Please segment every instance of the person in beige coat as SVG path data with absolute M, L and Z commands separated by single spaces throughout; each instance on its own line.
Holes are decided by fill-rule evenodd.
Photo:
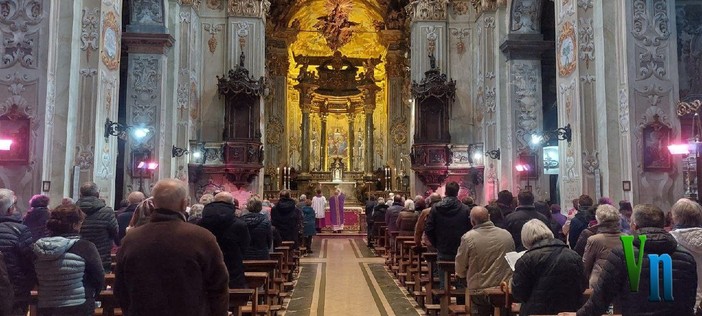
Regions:
M 621 228 L 619 212 L 616 208 L 610 205 L 604 204 L 599 206 L 596 210 L 595 216 L 598 224 L 597 234 L 589 237 L 586 244 L 583 258 L 585 273 L 589 280 L 589 285 L 591 288 L 596 284 L 603 266 L 605 264 L 610 253 L 614 249 L 622 249 L 622 243 L 620 239 L 621 234 Z
M 506 253 L 515 250 L 515 245 L 510 233 L 506 230 L 495 226 L 490 219 L 489 212 L 485 207 L 477 206 L 470 211 L 470 218 L 473 228 L 462 236 L 455 260 L 455 268 L 457 277 L 466 279 L 467 285 L 466 290 L 471 296 L 472 314 L 485 315 L 492 315 L 493 307 L 488 296 L 479 294 L 481 289 L 499 286 L 502 282 L 508 280 L 512 274 L 512 270 L 504 257 Z
M 698 279 L 702 277 L 702 207 L 697 202 L 684 198 L 679 200 L 672 206 L 671 210 L 673 222 L 673 229 L 670 233 L 677 241 L 679 245 L 690 253 L 695 258 Z M 696 295 L 696 315 L 702 315 L 702 309 L 700 305 L 702 301 L 702 282 L 698 281 Z

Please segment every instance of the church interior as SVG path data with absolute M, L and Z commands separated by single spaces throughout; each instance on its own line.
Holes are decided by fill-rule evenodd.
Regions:
M 436 307 L 422 291 L 422 267 L 409 239 L 369 240 L 366 207 L 369 197 L 445 195 L 448 182 L 459 184 L 458 198 L 471 197 L 476 205 L 487 205 L 497 200 L 500 191 L 531 192 L 536 200 L 561 205 L 564 213 L 580 195 L 657 206 L 666 213 L 680 197 L 697 199 L 702 159 L 699 151 L 702 104 L 702 2 L 692 0 L 76 0 L 2 0 L 0 6 L 0 187 L 16 192 L 18 210 L 29 210 L 29 198 L 36 193 L 49 196 L 53 208 L 64 198 L 80 199 L 80 184 L 89 181 L 96 183 L 102 200 L 116 208 L 133 191 L 149 194 L 159 180 L 173 178 L 186 182 L 192 204 L 204 195 L 227 191 L 243 205 L 254 195 L 274 205 L 283 189 L 293 197 L 323 195 L 329 199 L 337 189 L 347 198 L 343 206 L 344 236 L 333 236 L 331 223 L 320 229 L 328 237 L 314 241 L 315 253 L 298 259 L 297 300 L 287 297 L 281 315 L 421 315 L 447 312 L 451 296 Z M 389 244 L 381 250 L 366 247 L 372 241 Z M 358 298 L 358 302 L 340 303 L 347 294 Z

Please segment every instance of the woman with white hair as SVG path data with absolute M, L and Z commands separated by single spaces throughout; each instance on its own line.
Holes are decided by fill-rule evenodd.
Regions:
M 679 245 L 693 255 L 696 262 L 696 266 L 698 278 L 702 278 L 702 207 L 697 202 L 684 198 L 679 200 L 673 205 L 671 209 L 673 224 L 673 229 L 670 233 L 677 241 Z M 702 300 L 702 282 L 698 281 L 696 295 L 696 308 L 699 313 L 700 310 L 700 304 Z
M 590 236 L 587 240 L 583 257 L 585 275 L 588 276 L 590 287 L 594 287 L 604 266 L 607 262 L 607 258 L 613 249 L 621 249 L 622 245 L 620 237 L 622 235 L 619 211 L 613 205 L 603 204 L 596 209 L 596 218 L 598 225 L 597 234 Z
M 513 297 L 522 303 L 519 315 L 547 314 L 554 315 L 563 312 L 574 312 L 583 305 L 583 292 L 587 286 L 581 257 L 559 240 L 554 238 L 552 231 L 541 220 L 533 219 L 524 224 L 521 234 L 522 243 L 527 250 L 524 254 L 516 263 L 511 286 Z

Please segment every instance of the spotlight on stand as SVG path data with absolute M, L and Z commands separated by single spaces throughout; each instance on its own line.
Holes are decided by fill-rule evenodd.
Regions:
M 177 157 L 181 157 L 186 154 L 190 152 L 189 151 L 183 148 L 176 147 L 174 144 L 172 147 L 172 156 L 173 158 Z M 193 154 L 195 155 L 199 153 L 197 152 Z M 194 157 L 197 158 L 199 158 L 199 156 Z
M 13 142 L 11 139 L 0 139 L 0 150 L 7 151 L 11 149 L 11 146 Z

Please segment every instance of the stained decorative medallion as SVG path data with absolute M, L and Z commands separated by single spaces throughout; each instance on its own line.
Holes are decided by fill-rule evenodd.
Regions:
M 102 61 L 109 70 L 115 70 L 119 67 L 120 53 L 120 26 L 114 13 L 115 12 L 110 11 L 104 17 L 102 29 L 102 42 L 103 44 L 101 54 Z
M 560 76 L 565 77 L 573 73 L 575 69 L 577 60 L 576 38 L 575 35 L 574 27 L 571 22 L 565 22 L 561 30 L 557 50 L 557 63 Z
M 313 26 L 323 35 L 326 40 L 328 47 L 334 51 L 338 50 L 350 41 L 353 34 L 353 27 L 359 24 L 349 20 L 349 13 L 353 8 L 352 0 L 329 0 L 325 6 L 329 14 L 325 16 L 317 17 L 318 21 Z

